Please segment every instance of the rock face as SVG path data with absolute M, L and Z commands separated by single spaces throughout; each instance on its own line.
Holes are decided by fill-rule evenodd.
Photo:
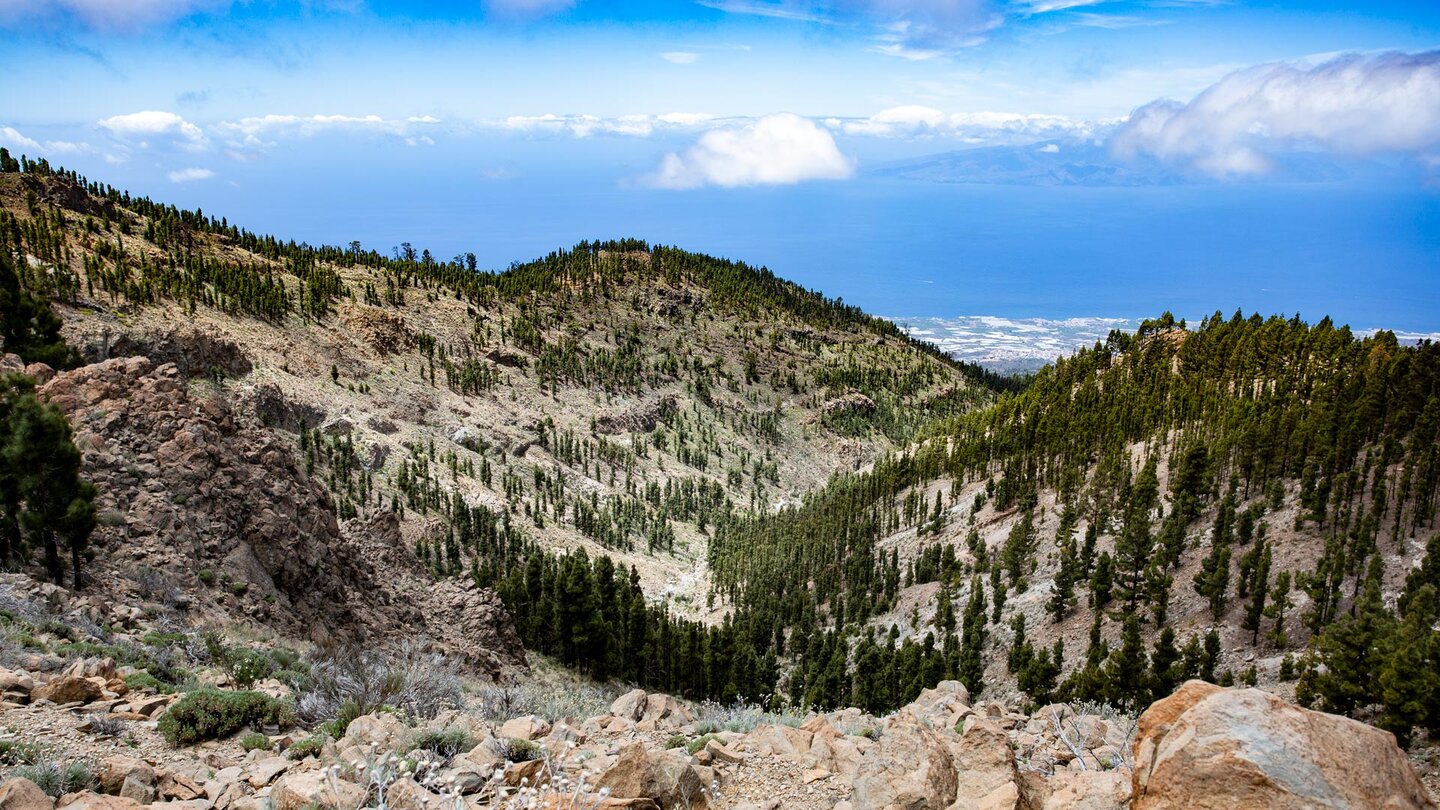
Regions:
M 879 744 L 861 760 L 852 799 L 855 810 L 943 810 L 956 800 L 957 776 L 950 754 L 941 738 L 907 709 L 903 709 L 888 720 Z
M 1287 808 L 1434 808 L 1421 784 L 1391 734 L 1347 718 L 1302 709 L 1257 689 L 1225 689 L 1192 680 L 1171 696 L 1152 705 L 1141 718 L 1136 742 L 1133 781 L 1133 810 L 1217 810 L 1244 807 Z
M 59 374 L 39 389 L 39 395 L 67 414 L 84 457 L 85 474 L 97 487 L 99 524 L 90 544 L 102 554 L 90 570 L 99 594 L 109 585 L 120 591 L 141 567 L 163 585 L 173 606 L 243 616 L 291 635 L 326 640 L 338 635 L 368 642 L 417 637 L 492 674 L 524 662 L 523 651 L 506 612 L 493 591 L 448 581 L 436 584 L 401 537 L 394 516 L 383 512 L 340 528 L 330 493 L 299 466 L 294 450 L 249 418 L 237 414 L 223 400 L 193 397 L 179 368 L 140 357 L 108 360 Z M 218 585 L 200 585 L 205 570 Z

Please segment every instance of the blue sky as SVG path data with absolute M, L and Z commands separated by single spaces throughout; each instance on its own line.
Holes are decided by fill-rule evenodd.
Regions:
M 388 245 L 408 240 L 446 255 L 472 249 L 495 268 L 586 237 L 639 236 L 745 259 L 884 314 L 899 316 L 1142 317 L 1168 308 L 1189 315 L 1245 307 L 1418 331 L 1440 331 L 1440 78 L 1440 4 L 1173 0 L 717 0 L 658 2 L 591 0 L 453 0 L 420 4 L 373 0 L 0 0 L 0 146 L 57 161 L 108 182 L 296 239 Z

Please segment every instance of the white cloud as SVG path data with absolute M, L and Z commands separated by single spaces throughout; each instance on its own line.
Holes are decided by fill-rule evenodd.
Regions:
M 1092 122 L 1057 115 L 998 112 L 989 111 L 950 113 L 929 106 L 909 105 L 883 110 L 868 118 L 844 122 L 841 126 L 846 134 L 857 136 L 908 138 L 944 137 L 972 143 L 987 143 L 999 141 L 1034 140 L 1056 137 L 1089 137 L 1097 126 Z
M 711 130 L 703 135 L 695 145 L 681 152 L 667 154 L 656 171 L 644 180 L 647 184 L 657 188 L 686 189 L 707 186 L 735 187 L 761 185 L 787 185 L 809 180 L 848 178 L 854 173 L 854 163 L 839 151 L 831 134 L 809 119 L 794 114 L 784 113 L 764 117 L 743 127 Z
M 678 65 L 686 65 L 693 64 L 700 59 L 700 54 L 693 52 L 671 51 L 659 53 L 659 56 L 666 61 Z
M 703 113 L 680 113 L 676 112 L 657 115 L 641 114 L 604 118 L 588 114 L 574 115 L 547 114 L 535 116 L 511 116 L 498 123 L 499 128 L 520 132 L 540 134 L 567 135 L 583 139 L 592 135 L 615 135 L 637 137 L 649 137 L 658 130 L 683 130 L 699 128 L 713 121 L 714 116 Z
M 172 171 L 167 174 L 168 179 L 173 183 L 181 183 L 198 181 L 208 179 L 214 176 L 214 172 L 208 169 L 200 168 L 189 168 L 185 169 Z
M 439 124 L 440 120 L 430 116 L 413 116 L 403 119 L 387 119 L 377 115 L 356 116 L 319 114 L 307 116 L 280 114 L 267 114 L 216 124 L 213 129 L 235 147 L 260 148 L 274 146 L 276 139 L 284 137 L 311 137 L 320 133 L 333 130 L 366 131 L 407 138 L 421 144 L 431 139 L 426 136 L 414 134 L 418 129 Z
M 208 139 L 202 129 L 177 114 L 163 111 L 142 111 L 134 113 L 115 116 L 98 121 L 98 126 L 117 139 L 138 145 L 142 148 L 148 147 L 153 139 L 164 139 L 190 151 L 199 151 L 208 147 Z
M 1205 90 L 1187 104 L 1162 99 L 1137 109 L 1111 140 L 1112 152 L 1124 159 L 1146 154 L 1221 176 L 1263 174 L 1271 169 L 1276 154 L 1295 149 L 1321 149 L 1345 155 L 1396 153 L 1422 157 L 1440 148 L 1440 51 L 1417 54 L 1346 55 L 1316 65 L 1270 64 L 1235 72 Z
M 1039 148 L 1039 152 L 1050 154 L 1056 154 L 1061 151 L 1059 146 L 1053 143 L 1049 143 Z
M 0 139 L 4 139 L 2 144 L 14 150 L 19 149 L 42 150 L 42 146 L 39 142 L 24 135 L 12 127 L 8 126 L 0 126 Z

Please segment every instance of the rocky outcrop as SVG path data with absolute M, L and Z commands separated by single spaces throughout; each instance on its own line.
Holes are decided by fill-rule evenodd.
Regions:
M 176 330 L 149 334 L 123 334 L 110 341 L 107 335 L 99 344 L 86 345 L 84 353 L 88 361 L 97 362 L 109 359 L 142 356 L 157 364 L 173 364 L 184 377 L 241 377 L 252 370 L 252 363 L 236 343 L 199 330 Z
M 192 398 L 177 367 L 134 357 L 105 361 L 58 375 L 38 392 L 67 415 L 75 431 L 75 442 L 84 454 L 85 474 L 98 488 L 97 512 L 101 520 L 91 544 L 119 558 L 137 559 L 182 583 L 195 583 L 199 570 L 208 569 L 247 584 L 244 591 L 216 594 L 238 612 L 301 634 L 348 632 L 355 627 L 346 589 L 369 584 L 367 573 L 339 550 L 340 536 L 329 494 L 301 470 L 292 451 L 264 432 L 239 420 L 222 401 Z
M 1134 810 L 1217 810 L 1241 807 L 1292 808 L 1435 808 L 1391 734 L 1347 718 L 1302 709 L 1258 689 L 1225 689 L 1193 680 L 1143 713 L 1134 747 L 1133 804 Z
M 394 516 L 384 511 L 340 529 L 330 493 L 300 467 L 294 450 L 220 400 L 192 397 L 178 367 L 134 357 L 109 360 L 56 375 L 38 393 L 68 415 L 84 458 L 85 474 L 97 487 L 99 524 L 90 543 L 100 554 L 91 570 L 98 594 L 139 588 L 191 613 L 191 619 L 243 618 L 301 638 L 378 642 L 416 638 L 493 676 L 525 660 L 508 615 L 493 592 L 456 581 L 434 582 L 401 536 Z M 101 616 L 107 621 L 124 624 L 125 617 Z
M 658 422 L 676 410 L 676 400 L 674 396 L 665 396 L 618 412 L 601 414 L 595 421 L 596 431 L 601 434 L 612 435 L 628 432 L 648 432 L 654 429 Z

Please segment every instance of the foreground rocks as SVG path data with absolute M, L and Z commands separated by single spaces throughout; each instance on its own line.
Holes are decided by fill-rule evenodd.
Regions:
M 127 711 L 128 743 L 92 759 L 93 788 L 53 798 L 32 783 L 16 777 L 0 783 L 0 810 L 296 810 L 385 806 L 394 810 L 421 810 L 537 807 L 648 810 L 1133 810 L 1248 808 L 1434 808 L 1391 735 L 1350 720 L 1297 708 L 1263 692 L 1191 682 L 1138 719 L 1077 715 L 1068 705 L 1047 706 L 1027 716 L 990 701 L 974 704 L 961 684 L 944 681 L 895 713 L 880 719 L 852 709 L 727 729 L 670 696 L 634 690 L 616 698 L 605 713 L 582 719 L 522 715 L 493 722 L 463 711 L 445 711 L 428 721 L 408 721 L 389 710 L 359 717 L 338 738 L 292 752 L 289 747 L 312 736 L 310 729 L 277 729 L 265 747 L 242 751 L 235 738 L 177 750 L 157 741 L 154 718 Z M 57 705 L 46 699 L 7 704 L 6 726 L 53 729 L 59 717 L 75 722 L 117 706 L 144 706 L 152 697 L 143 694 L 115 695 L 123 669 L 106 660 L 89 658 L 48 674 L 0 670 L 0 682 L 28 695 L 78 679 L 102 689 L 100 703 Z M 424 746 L 441 737 L 462 742 L 442 752 Z M 33 714 L 47 719 L 39 724 L 16 723 Z
M 1300 808 L 1322 807 L 1429 808 L 1435 807 L 1391 734 L 1348 718 L 1304 710 L 1257 689 L 1226 689 L 1192 680 L 1171 696 L 1152 705 L 1140 718 L 1140 734 L 1135 744 L 1134 810 L 1216 810 L 1241 807 Z

